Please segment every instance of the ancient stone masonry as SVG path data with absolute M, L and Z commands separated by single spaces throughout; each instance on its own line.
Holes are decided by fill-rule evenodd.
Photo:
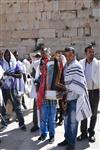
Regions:
M 93 42 L 96 47 L 96 54 L 100 59 L 100 1 L 98 0 L 44 0 L 0 0 L 0 47 L 4 49 L 8 48 L 12 50 L 18 49 L 21 55 L 19 56 L 23 57 L 23 54 L 27 55 L 28 53 L 33 51 L 35 46 L 39 44 L 40 43 L 44 43 L 46 47 L 51 47 L 52 51 L 58 50 L 62 50 L 67 45 L 71 45 L 77 48 L 79 57 L 83 57 L 84 49 L 84 48 L 87 44 Z

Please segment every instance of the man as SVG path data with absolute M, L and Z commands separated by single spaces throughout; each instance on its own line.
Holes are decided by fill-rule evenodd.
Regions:
M 75 148 L 76 140 L 78 125 L 78 121 L 82 120 L 85 117 L 89 117 L 91 114 L 91 110 L 89 106 L 88 100 L 88 96 L 86 87 L 86 83 L 83 71 L 81 66 L 77 60 L 76 59 L 76 54 L 75 49 L 71 47 L 67 47 L 66 49 L 65 47 L 65 55 L 67 62 L 64 68 L 64 79 L 66 90 L 66 97 L 67 103 L 67 108 L 65 108 L 66 104 L 64 107 L 63 105 L 65 113 L 63 114 L 65 115 L 64 118 L 65 140 L 62 142 L 58 144 L 58 146 L 62 146 L 67 145 L 66 150 L 74 150 Z
M 19 60 L 19 56 L 18 51 L 14 51 L 13 55 L 15 56 L 17 64 L 20 66 L 22 75 L 20 82 L 21 84 L 21 89 L 20 93 L 22 94 L 20 94 L 22 101 L 22 105 L 24 109 L 27 109 L 25 102 L 24 93 L 25 93 L 25 89 L 26 77 L 26 68 L 24 64 Z
M 88 133 L 89 135 L 89 141 L 91 142 L 95 142 L 95 131 L 94 131 L 97 119 L 97 112 L 99 100 L 99 96 L 100 82 L 100 63 L 94 56 L 94 49 L 92 45 L 90 45 L 92 44 L 88 45 L 85 49 L 86 58 L 81 60 L 80 61 L 81 64 L 84 70 L 85 75 L 87 83 L 88 90 L 89 94 L 89 99 L 92 111 L 92 116 L 90 120 L 89 128 L 87 128 L 87 119 L 83 120 L 81 123 L 81 134 L 77 139 L 78 141 L 82 141 L 84 139 L 88 138 Z
M 41 55 L 42 54 L 38 53 L 33 56 L 35 57 L 32 57 L 32 61 L 31 65 L 32 69 L 32 74 L 31 74 L 33 78 L 33 83 L 30 96 L 32 98 L 34 98 L 33 111 L 33 125 L 30 131 L 33 132 L 34 132 L 39 129 L 40 119 L 39 118 L 39 114 L 37 108 L 37 103 L 36 105 L 37 101 L 37 95 L 39 83 L 39 80 L 38 80 L 40 73 L 39 64 L 40 66 Z
M 44 141 L 46 139 L 47 135 L 47 131 L 49 131 L 49 143 L 53 143 L 54 142 L 55 134 L 55 125 L 56 109 L 57 102 L 56 99 L 56 91 L 52 89 L 52 81 L 54 74 L 54 60 L 49 61 L 49 53 L 48 49 L 44 49 L 42 52 L 42 59 L 40 63 L 40 68 L 41 74 L 40 81 L 40 85 L 38 94 L 40 94 L 37 97 L 37 105 L 39 109 L 41 114 L 40 115 L 40 128 L 41 134 L 39 138 L 37 139 L 40 140 Z
M 4 73 L 3 79 L 4 81 L 2 87 L 2 92 L 5 106 L 6 106 L 8 99 L 10 99 L 12 103 L 14 110 L 15 111 L 19 122 L 19 126 L 21 130 L 26 130 L 26 127 L 24 123 L 24 119 L 21 109 L 19 97 L 18 92 L 17 83 L 17 79 L 21 79 L 22 75 L 21 73 L 21 69 L 19 65 L 18 65 L 14 56 L 11 52 L 7 49 L 4 54 L 4 59 L 3 68 L 5 72 Z M 2 115 L 6 120 L 7 122 L 7 116 L 5 107 L 4 106 L 2 109 Z

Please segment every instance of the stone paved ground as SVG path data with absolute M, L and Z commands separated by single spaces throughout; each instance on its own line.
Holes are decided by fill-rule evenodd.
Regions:
M 66 148 L 64 147 L 58 147 L 57 144 L 63 140 L 63 132 L 64 134 L 63 126 L 59 127 L 56 128 L 56 135 L 54 144 L 49 144 L 48 141 L 48 136 L 45 142 L 40 142 L 37 140 L 39 136 L 39 131 L 34 133 L 30 133 L 30 129 L 32 126 L 32 109 L 28 109 L 26 113 L 24 113 L 25 115 L 25 121 L 27 126 L 27 130 L 26 132 L 22 131 L 18 128 L 18 126 L 17 122 L 14 122 L 10 123 L 8 127 L 4 131 L 0 133 L 1 135 L 2 143 L 0 145 L 0 150 L 63 150 Z M 98 115 L 98 120 L 96 126 L 96 142 L 92 144 L 87 141 L 89 140 L 86 140 L 82 142 L 77 142 L 76 146 L 76 150 L 100 150 L 100 108 L 99 106 Z M 28 108 L 32 108 L 29 106 L 32 106 L 32 102 L 29 102 L 28 107 Z M 79 132 L 78 133 L 79 135 Z

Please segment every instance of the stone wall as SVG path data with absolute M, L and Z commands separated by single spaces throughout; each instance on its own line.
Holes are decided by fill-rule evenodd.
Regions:
M 96 54 L 100 59 L 100 2 L 96 3 L 92 2 L 95 0 L 0 0 L 0 47 L 4 49 L 8 48 L 12 50 L 18 49 L 20 53 L 20 56 L 23 57 L 23 55 L 27 55 L 28 53 L 33 51 L 35 46 L 40 43 L 44 43 L 46 47 L 51 47 L 52 51 L 58 50 L 62 50 L 67 45 L 71 45 L 77 48 L 79 57 L 83 57 L 84 49 L 84 48 L 87 44 L 91 42 L 95 44 L 96 48 Z

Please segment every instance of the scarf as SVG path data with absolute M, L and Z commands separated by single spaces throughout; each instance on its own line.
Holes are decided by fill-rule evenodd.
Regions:
M 70 91 L 72 91 L 77 94 L 78 94 L 78 96 L 76 108 L 76 117 L 77 121 L 80 121 L 86 118 L 91 117 L 92 113 L 91 114 L 91 109 L 89 101 L 88 92 L 87 88 L 86 81 L 83 70 L 81 66 L 77 60 L 74 60 L 67 68 L 65 71 L 65 75 L 64 79 L 66 88 L 67 89 Z
M 38 109 L 40 109 L 43 103 L 44 96 L 45 92 L 46 78 L 47 74 L 47 66 L 48 58 L 46 57 L 43 59 L 44 63 L 42 66 L 41 76 L 40 81 L 40 85 L 39 90 L 37 94 L 37 105 Z

